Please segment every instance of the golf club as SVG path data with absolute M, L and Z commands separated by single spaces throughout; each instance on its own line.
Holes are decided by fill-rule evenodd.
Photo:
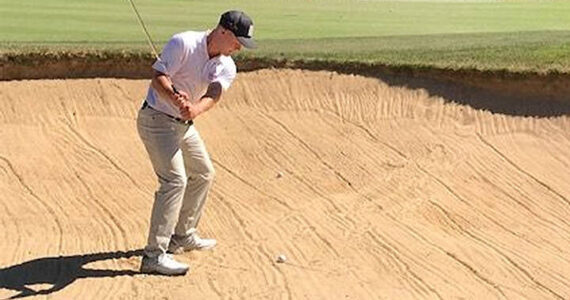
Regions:
M 156 49 L 149 33 L 146 27 L 142 18 L 139 13 L 133 0 L 129 0 L 130 3 L 136 15 L 138 21 L 142 28 L 147 40 L 156 59 L 157 60 L 161 60 Z M 173 88 L 174 93 L 179 94 L 178 90 L 177 90 L 173 84 L 171 84 L 172 90 Z

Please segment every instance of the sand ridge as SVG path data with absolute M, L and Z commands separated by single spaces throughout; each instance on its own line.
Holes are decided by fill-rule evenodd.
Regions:
M 200 228 L 204 236 L 216 237 L 221 244 L 212 252 L 183 254 L 180 259 L 191 264 L 191 272 L 185 277 L 168 278 L 137 274 L 141 249 L 145 243 L 156 180 L 136 131 L 135 118 L 147 88 L 148 80 L 91 79 L 0 82 L 0 137 L 0 179 L 2 242 L 0 246 L 0 299 L 40 291 L 56 298 L 178 298 L 396 299 L 501 298 L 520 299 L 570 299 L 570 219 L 570 186 L 568 182 L 570 123 L 568 116 L 532 117 L 493 113 L 432 95 L 425 90 L 393 86 L 378 79 L 323 71 L 265 70 L 240 74 L 217 108 L 195 121 L 216 167 L 216 180 Z M 282 252 L 289 258 L 283 265 L 274 261 Z

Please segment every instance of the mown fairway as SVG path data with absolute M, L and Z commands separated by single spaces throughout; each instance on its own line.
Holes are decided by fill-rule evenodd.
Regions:
M 206 29 L 215 25 L 221 11 L 232 8 L 244 9 L 253 17 L 256 25 L 256 34 L 261 46 L 260 50 L 244 55 L 313 59 L 353 60 L 415 65 L 431 65 L 446 67 L 504 68 L 514 70 L 549 70 L 568 71 L 570 67 L 570 2 L 564 1 L 362 1 L 252 1 L 210 1 L 136 0 L 137 5 L 155 41 L 159 47 L 175 32 L 191 29 Z M 72 1 L 58 0 L 35 1 L 25 0 L 18 2 L 2 0 L 0 4 L 0 37 L 2 51 L 24 51 L 39 47 L 57 49 L 103 49 L 145 51 L 144 37 L 127 0 Z

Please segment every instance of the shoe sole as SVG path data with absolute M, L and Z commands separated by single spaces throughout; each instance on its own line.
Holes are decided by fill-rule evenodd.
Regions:
M 185 273 L 179 273 L 171 274 L 161 273 L 155 270 L 151 270 L 153 271 L 141 271 L 140 270 L 141 274 L 150 275 L 154 275 L 167 276 L 171 277 L 182 276 L 186 275 L 189 272 L 187 271 L 183 272 Z
M 184 273 L 174 273 L 170 274 L 166 273 L 162 273 L 156 270 L 143 270 L 141 267 L 140 272 L 140 273 L 149 275 L 153 275 L 170 276 L 182 276 L 187 274 L 189 270 L 184 271 Z

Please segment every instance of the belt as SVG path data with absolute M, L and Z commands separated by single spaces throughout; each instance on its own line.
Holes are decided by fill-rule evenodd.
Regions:
M 193 121 L 191 120 L 184 120 L 180 118 L 172 116 L 163 112 L 159 111 L 155 109 L 145 100 L 143 104 L 141 109 L 145 110 L 143 109 L 149 108 L 159 112 L 176 121 L 182 124 L 189 125 L 193 125 Z

